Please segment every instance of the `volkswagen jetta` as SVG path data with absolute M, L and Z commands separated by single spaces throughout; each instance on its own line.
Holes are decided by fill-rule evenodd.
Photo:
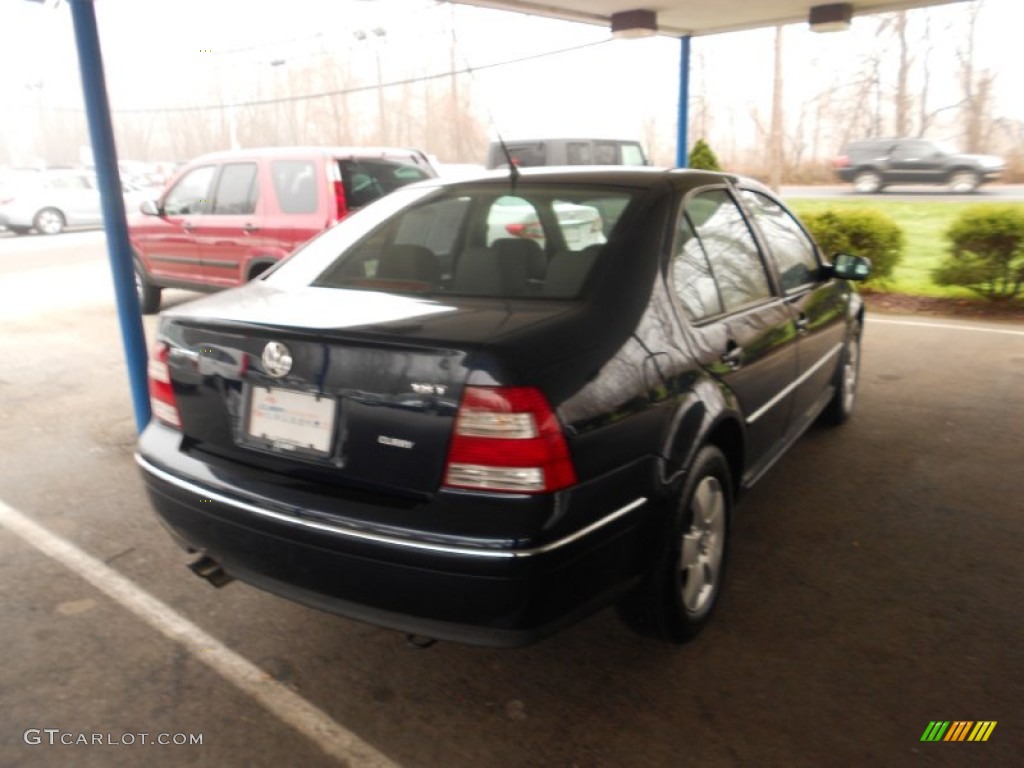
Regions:
M 154 418 L 140 439 L 137 457 L 154 507 L 182 546 L 200 555 L 193 569 L 220 584 L 233 577 L 306 604 L 409 634 L 491 645 L 525 644 L 615 602 L 633 627 L 672 642 L 688 641 L 706 624 L 722 590 L 734 504 L 814 420 L 845 421 L 854 407 L 864 309 L 849 280 L 867 277 L 869 262 L 843 253 L 826 260 L 797 219 L 765 187 L 745 179 L 705 171 L 644 169 L 510 171 L 475 180 L 422 182 L 399 190 L 343 221 L 249 284 L 168 310 L 161 319 L 149 369 Z M 560 212 L 571 205 L 598 211 L 605 236 L 599 244 L 569 234 Z M 543 237 L 508 237 L 500 217 L 511 203 L 531 213 Z

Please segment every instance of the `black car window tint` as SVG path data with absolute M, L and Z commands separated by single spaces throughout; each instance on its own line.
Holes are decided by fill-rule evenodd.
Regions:
M 687 209 L 707 257 L 726 312 L 730 312 L 771 297 L 768 278 L 755 241 L 742 212 L 726 190 L 703 192 L 687 205 Z
M 276 160 L 271 163 L 271 174 L 274 191 L 281 212 L 288 214 L 300 214 L 315 213 L 319 206 L 319 201 L 314 162 L 307 160 Z
M 407 294 L 440 293 L 452 295 L 502 298 L 522 297 L 573 300 L 584 287 L 593 268 L 600 261 L 606 239 L 597 205 L 601 203 L 610 214 L 612 227 L 629 204 L 630 196 L 616 190 L 576 189 L 525 189 L 520 185 L 518 195 L 505 195 L 491 186 L 475 191 L 458 190 L 455 194 L 437 196 L 394 213 L 345 250 L 311 282 L 317 287 L 350 288 Z M 538 211 L 546 211 L 546 216 L 564 216 L 569 227 L 582 212 L 587 245 L 577 250 L 558 250 L 548 255 L 534 235 Z
M 672 260 L 670 276 L 671 286 L 677 296 L 690 320 L 695 322 L 723 313 L 722 301 L 706 255 L 687 217 L 680 215 L 675 254 Z
M 780 273 L 782 288 L 788 292 L 812 282 L 817 278 L 819 266 L 813 243 L 790 213 L 775 201 L 765 195 L 746 189 L 742 193 L 755 221 L 766 241 Z
M 221 215 L 242 215 L 254 213 L 255 209 L 257 190 L 256 180 L 257 176 L 257 167 L 255 163 L 231 163 L 223 166 L 216 188 L 214 199 L 213 213 Z
M 174 185 L 164 199 L 163 210 L 166 215 L 187 215 L 207 212 L 209 203 L 209 192 L 216 166 L 202 166 L 189 172 Z

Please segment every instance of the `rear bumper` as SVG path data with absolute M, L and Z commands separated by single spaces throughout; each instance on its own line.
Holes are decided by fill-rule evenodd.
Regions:
M 142 452 L 137 457 L 153 507 L 183 546 L 210 555 L 231 575 L 264 590 L 322 610 L 404 632 L 478 645 L 515 646 L 531 643 L 607 604 L 635 581 L 642 565 L 639 542 L 644 520 L 650 517 L 648 500 L 640 496 L 594 517 L 589 524 L 546 541 L 516 542 L 383 531 L 345 525 L 327 517 L 271 504 L 202 478 L 186 477 L 177 466 L 173 472 Z

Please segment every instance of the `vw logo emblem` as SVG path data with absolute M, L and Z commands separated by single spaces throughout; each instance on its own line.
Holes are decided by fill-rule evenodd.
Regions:
M 262 353 L 262 361 L 265 372 L 269 375 L 275 378 L 280 378 L 286 375 L 291 369 L 293 361 L 291 353 L 287 346 L 280 342 L 272 341 L 267 344 Z

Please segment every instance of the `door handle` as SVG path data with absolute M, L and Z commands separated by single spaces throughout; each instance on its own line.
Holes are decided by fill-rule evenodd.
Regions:
M 726 351 L 720 357 L 721 362 L 731 369 L 736 370 L 742 366 L 743 358 L 743 349 L 733 341 L 729 340 Z
M 195 225 L 187 222 L 182 225 L 183 232 L 187 233 L 191 233 L 195 230 Z
M 242 228 L 244 232 L 249 233 L 253 232 L 258 231 L 259 227 L 255 225 L 248 221 Z

